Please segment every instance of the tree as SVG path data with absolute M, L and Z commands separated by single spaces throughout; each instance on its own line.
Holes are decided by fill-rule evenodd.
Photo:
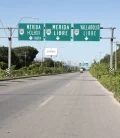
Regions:
M 99 61 L 107 64 L 110 62 L 110 55 L 108 54 L 106 54 L 103 59 L 102 59 Z
M 117 64 L 119 70 L 120 67 L 120 47 L 117 51 Z
M 4 47 L 0 47 L 0 62 L 2 62 L 7 63 L 8 61 L 8 47 L 2 46 Z
M 4 62 L 4 63 L 8 64 L 8 47 L 3 46 L 1 47 L 0 48 L 0 62 Z M 12 65 L 16 65 L 19 64 L 19 60 L 13 51 L 13 49 L 11 49 L 11 63 Z
M 31 64 L 38 53 L 38 50 L 36 48 L 29 46 L 20 46 L 22 47 L 18 47 L 14 48 L 14 52 L 15 54 L 19 59 L 19 67 L 18 65 L 19 68 L 25 66 L 25 65 L 28 66 Z
M 117 44 L 118 47 L 120 47 L 120 44 Z
M 49 67 L 53 67 L 54 65 L 54 61 L 50 58 L 45 58 L 44 61 L 44 66 Z
M 63 62 L 61 61 L 55 61 L 55 67 L 57 67 L 58 68 L 63 66 Z
M 3 62 L 0 62 L 0 69 L 4 69 L 7 68 L 7 64 Z
M 106 54 L 103 59 L 102 58 L 100 62 L 102 63 L 105 63 L 106 65 L 110 63 L 110 55 L 108 54 Z M 120 67 L 120 48 L 117 50 L 117 65 L 119 69 Z M 113 52 L 113 67 L 115 64 L 115 52 Z M 118 45 L 120 46 L 120 44 Z
M 93 63 L 90 65 L 93 66 L 95 64 L 97 64 L 97 62 L 94 58 L 93 60 Z

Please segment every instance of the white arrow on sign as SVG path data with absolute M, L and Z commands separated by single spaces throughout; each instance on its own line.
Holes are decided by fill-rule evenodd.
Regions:
M 28 38 L 31 40 L 34 38 L 31 36 Z
M 60 40 L 60 37 L 58 36 L 57 35 L 56 40 Z
M 87 41 L 89 38 L 86 36 L 85 40 Z

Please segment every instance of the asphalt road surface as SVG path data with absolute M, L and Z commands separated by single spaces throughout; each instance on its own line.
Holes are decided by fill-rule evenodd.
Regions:
M 58 75 L 39 77 L 30 78 L 26 79 L 20 79 L 8 81 L 0 82 L 0 138 L 120 138 L 120 106 L 113 97 L 112 93 L 109 92 L 102 87 L 88 72 L 81 73 L 77 72 L 79 73 L 74 73 Z

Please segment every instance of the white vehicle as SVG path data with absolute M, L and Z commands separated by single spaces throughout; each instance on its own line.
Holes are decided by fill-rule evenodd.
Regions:
M 80 72 L 81 73 L 83 73 L 83 69 L 81 67 Z

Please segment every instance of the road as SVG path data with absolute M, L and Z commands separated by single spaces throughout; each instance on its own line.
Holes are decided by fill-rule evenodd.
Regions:
M 0 138 L 120 138 L 120 106 L 113 97 L 112 93 L 108 92 L 98 83 L 96 79 L 91 76 L 88 72 L 81 73 L 74 73 L 58 75 L 38 77 L 0 82 Z

